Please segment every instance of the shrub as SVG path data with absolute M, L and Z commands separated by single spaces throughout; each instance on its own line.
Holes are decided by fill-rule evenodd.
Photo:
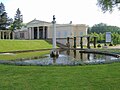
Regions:
M 99 48 L 102 46 L 99 44 L 96 46 Z

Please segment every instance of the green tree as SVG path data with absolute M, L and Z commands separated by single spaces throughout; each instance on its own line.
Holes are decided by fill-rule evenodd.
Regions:
M 99 23 L 101 24 L 96 24 L 92 26 L 94 27 L 91 27 L 91 31 L 90 29 L 91 33 L 97 32 L 96 33 L 100 34 L 98 33 L 103 33 L 108 29 L 106 27 L 107 25 L 103 23 Z
M 21 10 L 20 12 L 19 7 L 16 12 L 16 14 L 14 18 L 14 21 L 12 27 L 14 30 L 17 29 L 21 29 L 21 28 L 23 24 L 22 25 L 23 19 L 23 15 L 21 15 Z
M 97 5 L 101 8 L 103 12 L 110 11 L 108 12 L 112 12 L 114 7 L 117 7 L 120 11 L 120 0 L 97 0 Z
M 12 19 L 8 17 L 7 18 L 7 13 L 5 11 L 5 7 L 3 3 L 1 1 L 0 6 L 0 30 L 6 30 L 12 22 Z
M 119 44 L 120 44 L 120 34 L 119 34 L 115 32 L 113 33 L 112 34 L 112 40 L 114 45 Z
M 112 32 L 110 33 L 116 32 L 120 34 L 120 28 L 116 26 L 109 26 L 103 23 L 98 23 L 100 24 L 96 24 L 91 27 L 89 33 L 94 33 L 95 32 L 99 34 L 99 33 Z

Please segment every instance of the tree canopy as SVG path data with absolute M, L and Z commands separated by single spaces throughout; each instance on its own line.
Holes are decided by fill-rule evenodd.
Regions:
M 97 0 L 97 4 L 100 8 L 101 6 L 102 11 L 105 12 L 107 11 L 112 12 L 114 7 L 117 7 L 120 11 L 120 0 Z
M 98 23 L 100 24 L 96 24 L 91 27 L 88 28 L 88 31 L 89 35 L 94 36 L 98 37 L 97 38 L 97 41 L 100 43 L 104 43 L 105 41 L 105 36 L 106 32 L 111 32 L 112 39 L 112 43 L 115 44 L 113 45 L 120 44 L 120 28 L 116 26 L 110 26 L 106 24 L 102 23 Z M 93 42 L 93 38 L 91 38 L 92 43 Z
M 14 18 L 13 27 L 15 29 L 21 29 L 23 20 L 23 15 L 21 15 L 21 10 L 20 12 L 19 7 L 16 12 L 16 14 Z
M 113 32 L 111 33 L 116 32 L 120 34 L 120 28 L 116 26 L 110 26 L 106 24 L 102 23 L 98 23 L 100 24 L 96 24 L 91 27 L 89 27 L 89 33 L 94 33 L 95 32 L 99 34 L 100 33 L 111 32 Z
M 12 19 L 8 17 L 6 11 L 5 12 L 5 7 L 3 3 L 0 3 L 0 30 L 6 30 L 11 23 L 12 23 Z
M 12 30 L 21 29 L 21 28 L 23 25 L 23 15 L 21 15 L 21 12 L 19 8 L 18 8 L 14 17 L 14 22 L 13 19 L 8 17 L 6 11 L 5 12 L 5 7 L 3 3 L 1 1 L 0 6 L 0 30 L 4 30 L 8 29 Z

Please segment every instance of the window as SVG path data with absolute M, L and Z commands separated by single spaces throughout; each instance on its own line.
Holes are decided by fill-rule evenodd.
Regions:
M 22 33 L 24 32 L 20 33 L 20 38 L 24 38 L 24 33 Z
M 67 32 L 64 32 L 64 38 L 68 37 L 67 36 Z
M 60 32 L 57 32 L 57 38 L 60 38 Z
M 83 36 L 83 32 L 80 32 L 80 36 Z

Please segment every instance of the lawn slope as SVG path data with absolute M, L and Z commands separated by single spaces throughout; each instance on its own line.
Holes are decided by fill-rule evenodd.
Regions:
M 48 49 L 52 48 L 52 45 L 43 40 L 0 40 L 0 52 L 13 51 L 17 51 L 21 50 L 19 51 L 24 50 L 30 50 L 43 49 Z

